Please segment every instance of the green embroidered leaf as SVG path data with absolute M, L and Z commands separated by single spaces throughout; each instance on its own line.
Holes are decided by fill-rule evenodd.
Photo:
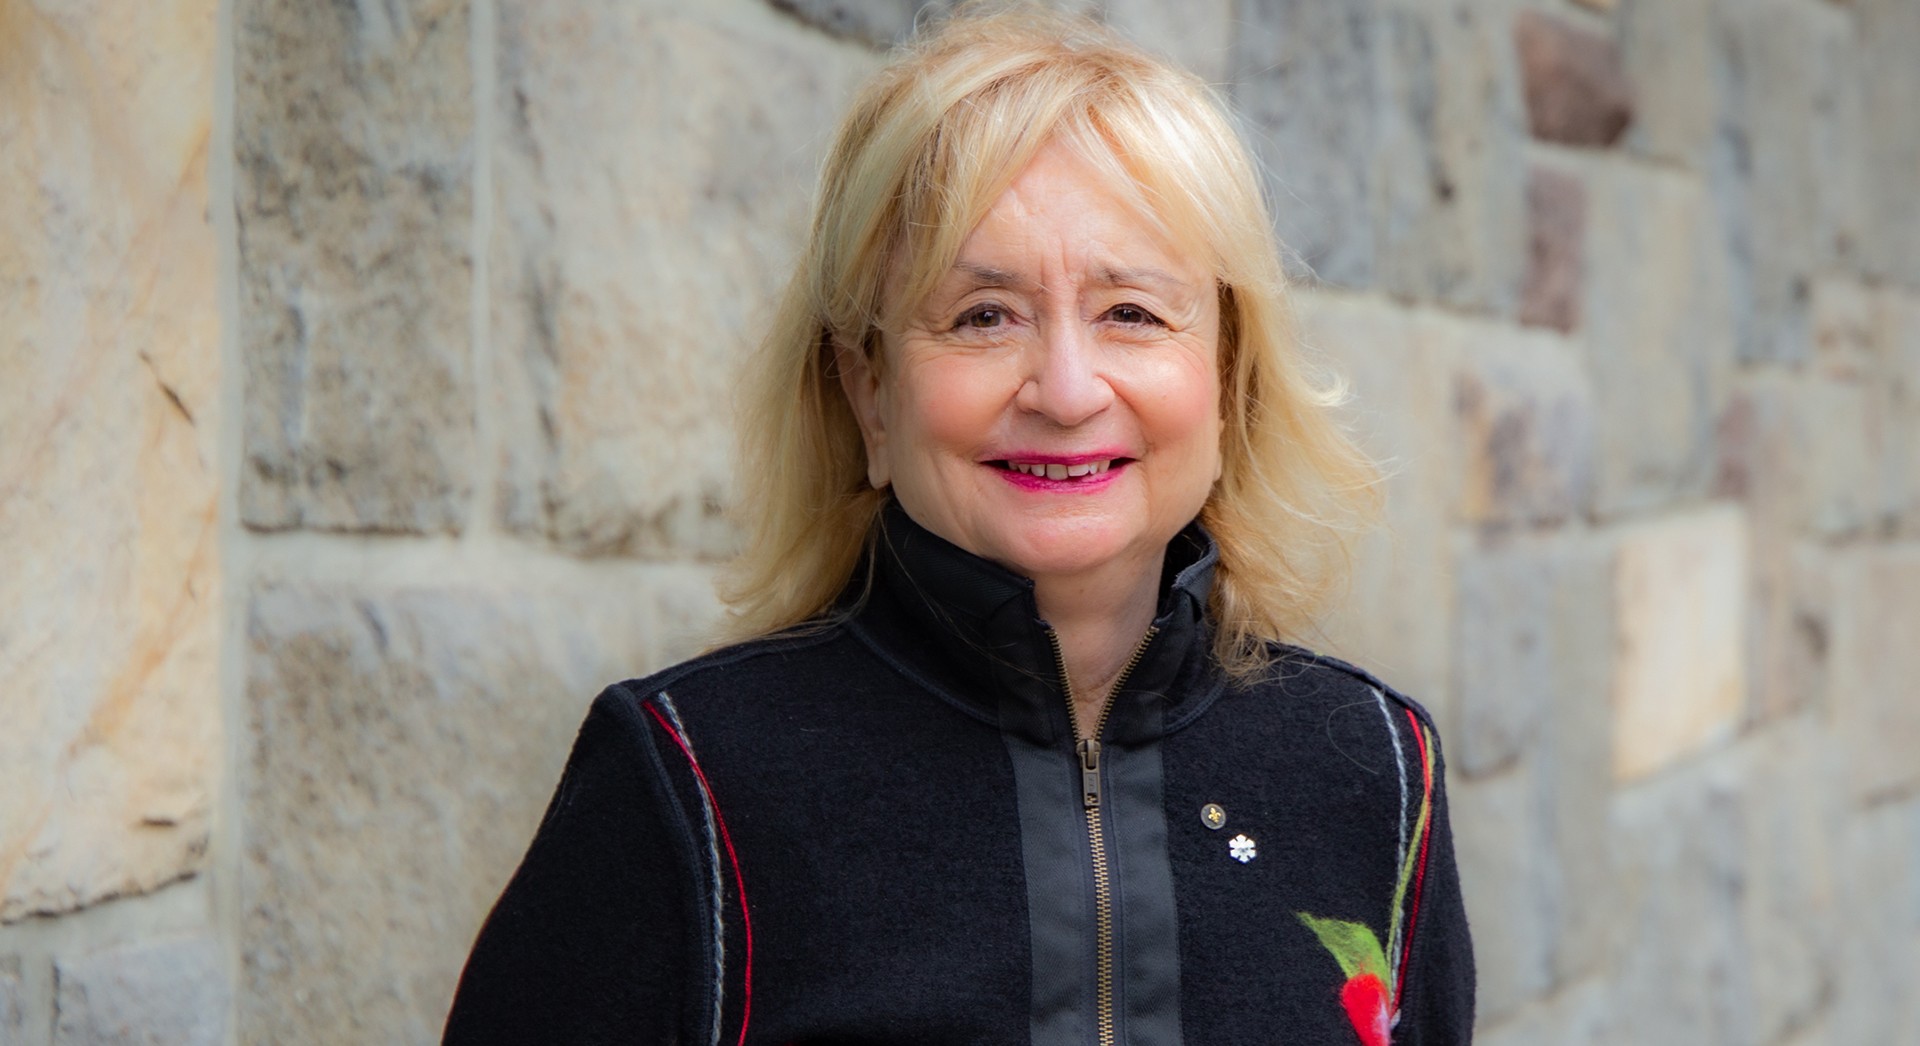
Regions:
M 1297 914 L 1302 923 L 1315 933 L 1319 940 L 1334 955 L 1347 979 L 1363 974 L 1373 974 L 1384 982 L 1388 977 L 1388 968 L 1382 947 L 1373 931 L 1362 923 L 1319 918 L 1303 912 Z

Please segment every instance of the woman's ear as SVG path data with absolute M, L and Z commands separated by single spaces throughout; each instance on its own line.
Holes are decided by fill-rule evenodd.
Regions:
M 836 371 L 843 391 L 861 431 L 866 452 L 869 483 L 876 489 L 885 489 L 890 482 L 890 473 L 880 378 L 866 353 L 858 348 L 847 345 L 841 338 L 832 340 Z

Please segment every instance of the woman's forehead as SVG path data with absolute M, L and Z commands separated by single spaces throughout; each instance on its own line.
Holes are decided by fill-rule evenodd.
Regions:
M 1168 219 L 1152 202 L 1159 194 L 1113 164 L 1090 160 L 1082 149 L 1057 139 L 1042 148 L 1000 190 L 963 238 L 927 237 L 919 244 L 926 256 L 901 259 L 907 269 L 916 269 L 922 285 L 960 280 L 987 285 L 1013 285 L 1036 278 L 1027 254 L 1038 249 L 1051 255 L 1065 248 L 1090 281 L 1115 285 L 1169 288 L 1188 285 L 1208 274 L 1205 239 L 1188 223 Z M 947 261 L 940 272 L 927 271 Z

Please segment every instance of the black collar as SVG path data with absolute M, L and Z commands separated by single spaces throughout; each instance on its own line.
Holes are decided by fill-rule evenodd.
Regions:
M 876 529 L 867 577 L 856 577 L 852 592 L 865 591 L 864 601 L 851 614 L 851 628 L 880 654 L 963 711 L 1043 745 L 1071 744 L 1073 736 L 1060 669 L 1048 625 L 1038 614 L 1033 582 L 955 546 L 915 523 L 896 502 L 889 502 Z M 1102 742 L 1130 745 L 1153 740 L 1192 719 L 1219 693 L 1223 680 L 1211 653 L 1212 632 L 1205 613 L 1218 553 L 1211 536 L 1195 521 L 1169 543 L 1152 637 L 1113 703 Z

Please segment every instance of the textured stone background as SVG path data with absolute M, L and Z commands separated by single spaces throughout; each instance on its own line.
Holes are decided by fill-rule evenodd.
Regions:
M 600 684 L 685 657 L 717 613 L 710 582 L 736 538 L 726 523 L 729 370 L 754 337 L 797 244 L 814 165 L 847 94 L 926 5 L 909 0 L 146 0 L 0 0 L 0 885 L 0 1044 L 432 1042 L 471 935 L 533 830 L 581 713 Z M 1920 1043 L 1920 382 L 1920 2 L 1899 0 L 1105 0 L 1105 15 L 1223 86 L 1268 168 L 1311 347 L 1354 382 L 1353 424 L 1393 469 L 1389 531 L 1372 538 L 1322 644 L 1374 666 L 1441 716 L 1480 970 L 1483 1043 Z

